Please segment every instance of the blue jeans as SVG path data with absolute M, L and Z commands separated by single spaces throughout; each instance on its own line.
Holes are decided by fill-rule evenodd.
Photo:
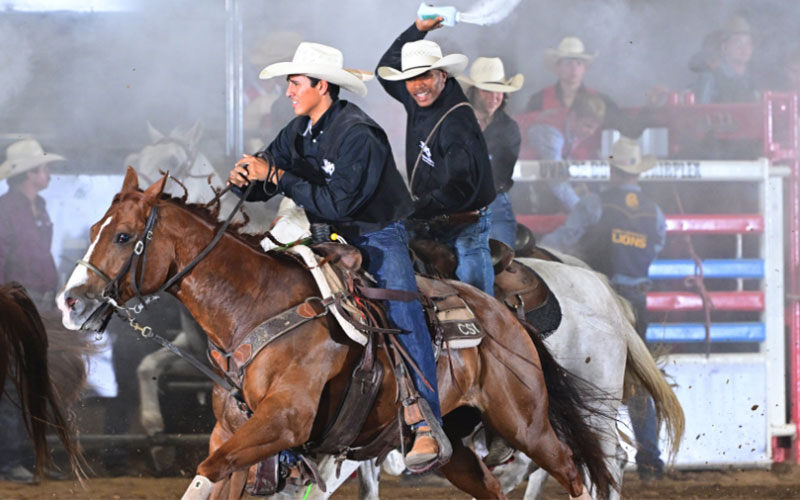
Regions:
M 515 248 L 516 234 L 516 228 L 517 224 L 508 193 L 499 193 L 495 199 L 488 207 L 491 215 L 490 234 L 490 238 L 504 243 L 513 249 Z
M 10 376 L 6 376 L 4 387 L 0 388 L 0 426 L 3 436 L 0 440 L 0 470 L 8 470 L 19 465 L 31 467 L 35 464 L 33 445 L 27 434 L 24 417 L 19 407 L 19 394 Z
M 377 280 L 377 287 L 417 292 L 418 288 L 408 249 L 408 237 L 402 222 L 393 222 L 382 229 L 353 239 L 351 243 L 361 251 L 363 258 L 363 267 Z M 418 300 L 408 302 L 398 301 L 386 301 L 387 316 L 394 326 L 404 331 L 397 339 L 416 363 L 425 378 L 432 386 L 433 390 L 428 389 L 417 373 L 408 367 L 417 390 L 429 404 L 434 414 L 441 425 L 441 413 L 437 385 L 436 368 L 431 337 L 426 322 L 422 307 Z
M 494 273 L 489 245 L 490 221 L 490 212 L 482 210 L 478 221 L 474 223 L 439 228 L 434 235 L 436 240 L 452 249 L 456 255 L 458 263 L 456 271 L 456 275 L 459 280 L 480 289 L 488 294 L 493 296 Z

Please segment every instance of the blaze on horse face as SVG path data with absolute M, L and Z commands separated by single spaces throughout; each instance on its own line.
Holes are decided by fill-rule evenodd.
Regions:
M 90 232 L 91 244 L 82 260 L 112 279 L 116 277 L 131 258 L 137 241 L 142 237 L 149 213 L 160 197 L 167 179 L 166 175 L 142 192 L 138 186 L 138 177 L 135 171 L 128 167 L 122 189 L 115 197 L 110 207 L 102 219 L 93 225 Z M 57 303 L 62 315 L 62 322 L 66 328 L 102 331 L 113 313 L 113 305 L 102 295 L 108 282 L 88 266 L 79 263 L 57 298 Z M 156 256 L 167 252 L 147 251 L 153 256 L 140 265 L 147 265 L 139 285 L 143 294 L 154 291 L 165 279 L 169 266 Z M 119 296 L 110 298 L 120 307 L 134 295 L 131 283 L 133 268 L 119 281 Z M 161 244 L 156 236 L 158 229 L 157 223 L 153 229 L 154 236 L 148 245 L 152 247 Z

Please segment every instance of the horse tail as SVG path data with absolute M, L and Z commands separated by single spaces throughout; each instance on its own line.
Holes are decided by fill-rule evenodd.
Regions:
M 75 442 L 72 424 L 65 416 L 58 392 L 53 388 L 48 369 L 48 337 L 41 317 L 34 304 L 22 286 L 16 283 L 0 287 L 0 335 L 3 339 L 6 369 L 3 374 L 10 377 L 17 389 L 18 401 L 27 431 L 33 443 L 36 462 L 36 471 L 41 476 L 45 466 L 52 466 L 52 459 L 48 449 L 46 435 L 49 428 L 53 428 L 65 448 L 74 472 L 81 472 L 80 461 L 81 455 Z
M 684 433 L 685 419 L 681 405 L 670 385 L 668 384 L 651 355 L 644 342 L 632 326 L 628 328 L 624 328 L 627 346 L 626 378 L 630 376 L 641 384 L 653 399 L 658 424 L 664 423 L 670 446 L 670 457 L 674 458 L 679 448 Z
M 600 414 L 600 411 L 594 408 L 587 402 L 586 395 L 594 393 L 599 397 L 597 388 L 569 372 L 557 362 L 547 348 L 534 327 L 525 321 L 521 321 L 533 342 L 539 355 L 549 400 L 549 420 L 557 435 L 572 450 L 574 463 L 580 469 L 585 468 L 592 483 L 593 483 L 600 498 L 608 498 L 611 489 L 618 487 L 606 464 L 606 457 L 601 445 L 601 435 L 587 421 L 587 416 Z

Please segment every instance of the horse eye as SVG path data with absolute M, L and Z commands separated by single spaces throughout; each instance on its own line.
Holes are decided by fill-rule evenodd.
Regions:
M 114 238 L 114 243 L 120 244 L 124 244 L 131 240 L 131 235 L 126 233 L 118 233 Z

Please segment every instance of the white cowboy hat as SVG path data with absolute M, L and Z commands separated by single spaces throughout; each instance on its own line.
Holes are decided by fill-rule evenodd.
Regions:
M 641 149 L 637 141 L 626 137 L 621 137 L 613 144 L 611 154 L 609 160 L 610 165 L 630 174 L 638 175 L 654 167 L 658 161 L 653 155 L 642 156 Z
M 49 163 L 56 161 L 64 160 L 64 157 L 56 154 L 46 153 L 35 139 L 25 139 L 9 145 L 6 151 L 6 160 L 0 166 L 0 180 L 8 178 Z
M 364 71 L 347 69 L 343 68 L 343 55 L 338 49 L 317 43 L 303 42 L 298 45 L 291 62 L 280 62 L 269 65 L 261 71 L 259 78 L 264 79 L 288 75 L 304 75 L 320 79 L 339 86 L 360 96 L 366 96 L 367 88 L 363 82 L 374 77 L 371 73 Z
M 394 81 L 406 80 L 422 74 L 432 69 L 439 69 L 454 77 L 462 73 L 468 64 L 468 58 L 461 54 L 451 54 L 443 57 L 441 49 L 437 43 L 427 40 L 418 40 L 420 41 L 409 42 L 403 45 L 401 53 L 401 70 L 386 66 L 379 67 L 377 71 L 378 75 L 385 80 Z
M 565 37 L 560 42 L 556 48 L 547 48 L 545 51 L 545 64 L 551 71 L 555 71 L 558 60 L 565 58 L 577 59 L 581 59 L 589 63 L 596 57 L 596 53 L 587 53 L 585 47 L 581 39 L 574 37 Z
M 461 76 L 457 78 L 461 83 L 467 86 L 473 86 L 486 91 L 509 93 L 519 90 L 523 84 L 524 80 L 524 76 L 519 73 L 509 79 L 505 78 L 504 66 L 502 60 L 496 57 L 492 58 L 478 57 L 472 64 L 470 69 L 469 76 Z

